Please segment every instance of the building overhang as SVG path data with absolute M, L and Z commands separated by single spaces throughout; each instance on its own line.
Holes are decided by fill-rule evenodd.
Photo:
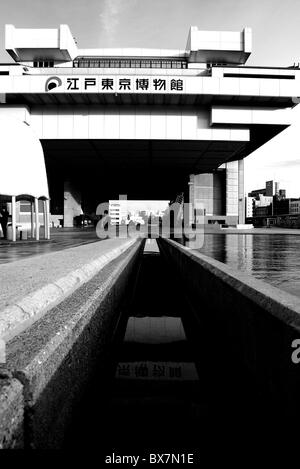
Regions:
M 16 62 L 29 62 L 43 58 L 60 61 L 72 61 L 78 54 L 77 46 L 69 28 L 67 25 L 60 25 L 58 29 L 32 29 L 16 28 L 12 25 L 5 25 L 5 47 L 7 51 Z
M 245 64 L 252 51 L 252 32 L 251 28 L 244 28 L 243 32 L 223 31 L 200 31 L 197 27 L 193 26 L 190 29 L 186 48 L 189 53 L 189 61 L 192 62 L 215 63 L 224 64 Z
M 185 58 L 191 63 L 245 64 L 252 50 L 252 33 L 250 28 L 245 28 L 242 32 L 220 31 L 200 31 L 194 26 L 190 28 L 186 49 L 182 50 L 127 48 L 103 49 L 78 49 L 68 25 L 61 25 L 55 29 L 34 29 L 16 28 L 12 25 L 5 25 L 5 48 L 16 62 L 28 62 L 42 59 L 60 61 L 71 61 L 78 56 L 104 57 L 108 56 L 115 57 L 160 57 Z

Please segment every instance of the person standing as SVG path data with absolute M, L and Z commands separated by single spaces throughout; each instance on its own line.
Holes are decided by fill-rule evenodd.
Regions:
M 7 237 L 7 225 L 9 217 L 9 213 L 6 208 L 3 208 L 0 213 L 0 221 L 3 234 L 4 239 L 8 238 Z

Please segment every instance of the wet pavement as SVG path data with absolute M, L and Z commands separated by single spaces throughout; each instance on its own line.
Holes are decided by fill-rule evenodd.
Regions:
M 258 230 L 253 234 L 234 234 L 224 233 L 206 234 L 204 238 L 204 243 L 199 252 L 214 258 L 232 267 L 236 270 L 240 270 L 283 290 L 300 297 L 300 237 L 297 235 L 299 230 L 272 230 L 265 234 Z
M 10 242 L 0 239 L 0 264 L 9 263 L 29 257 L 54 252 L 90 243 L 101 241 L 97 236 L 94 228 L 86 228 L 82 229 L 70 228 L 64 228 L 62 229 L 55 229 L 51 230 L 51 239 L 47 240 L 33 241 L 35 240 L 19 241 L 15 243 Z

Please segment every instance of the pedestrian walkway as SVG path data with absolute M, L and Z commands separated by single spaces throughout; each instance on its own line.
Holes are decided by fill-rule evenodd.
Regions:
M 29 257 L 54 252 L 59 251 L 73 247 L 85 244 L 99 241 L 94 228 L 90 229 L 67 229 L 51 230 L 51 240 L 46 240 L 34 241 L 36 240 L 18 241 L 15 243 L 9 242 L 2 239 L 0 241 L 0 264 L 12 262 Z

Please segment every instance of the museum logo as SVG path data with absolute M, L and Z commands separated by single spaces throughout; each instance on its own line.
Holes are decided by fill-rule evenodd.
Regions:
M 45 89 L 46 91 L 50 91 L 56 88 L 61 86 L 62 85 L 62 81 L 59 77 L 55 76 L 53 76 L 48 78 L 45 85 Z

